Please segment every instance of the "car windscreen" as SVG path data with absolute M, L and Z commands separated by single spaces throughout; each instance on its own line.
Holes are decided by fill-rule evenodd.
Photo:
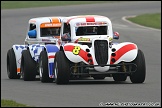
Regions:
M 59 36 L 60 34 L 60 27 L 50 27 L 48 28 L 42 28 L 40 29 L 41 37 L 45 37 L 54 36 Z
M 80 26 L 82 27 L 78 27 L 74 28 L 76 29 L 76 36 L 90 35 L 107 35 L 107 26 Z

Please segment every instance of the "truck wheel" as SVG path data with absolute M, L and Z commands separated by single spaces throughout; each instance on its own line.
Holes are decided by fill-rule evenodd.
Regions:
M 40 54 L 39 65 L 39 70 L 40 78 L 41 82 L 53 82 L 53 78 L 49 78 L 49 75 L 48 70 L 49 72 L 48 65 L 48 61 L 47 52 L 46 51 L 42 51 Z
M 35 80 L 36 76 L 36 70 L 37 72 L 36 67 L 36 63 L 32 58 L 30 54 L 29 50 L 24 50 L 23 52 L 22 50 L 21 64 L 21 71 L 22 77 L 24 80 L 25 81 L 31 81 Z
M 126 81 L 127 77 L 127 75 L 123 74 L 114 74 L 112 75 L 114 80 L 117 81 Z
M 143 83 L 145 79 L 146 72 L 146 68 L 144 55 L 142 51 L 139 49 L 138 52 L 136 59 L 133 61 L 131 62 L 134 63 L 137 65 L 137 69 L 134 73 L 130 75 L 130 79 L 132 83 Z M 135 70 L 134 68 L 133 70 Z
M 10 79 L 20 79 L 20 75 L 17 74 L 17 67 L 15 54 L 13 49 L 12 47 L 9 51 L 8 49 L 7 56 L 7 74 Z
M 105 76 L 103 75 L 96 75 L 92 76 L 95 80 L 105 79 Z
M 58 51 L 55 56 L 54 65 L 55 80 L 56 84 L 68 84 L 69 83 L 70 75 L 70 68 L 69 61 L 66 57 L 63 51 Z

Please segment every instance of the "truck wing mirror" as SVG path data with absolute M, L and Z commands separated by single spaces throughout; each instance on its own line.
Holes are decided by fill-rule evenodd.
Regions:
M 29 38 L 36 38 L 37 33 L 36 30 L 30 30 L 29 32 L 28 30 L 28 34 Z
M 113 39 L 119 39 L 119 33 L 117 32 L 113 32 Z

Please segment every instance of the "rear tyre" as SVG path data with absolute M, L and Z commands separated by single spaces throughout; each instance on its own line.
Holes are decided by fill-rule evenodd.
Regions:
M 47 52 L 46 51 L 42 51 L 40 54 L 39 64 L 39 68 L 40 78 L 41 82 L 53 82 L 53 78 L 49 78 L 49 74 L 48 63 L 48 59 Z
M 13 49 L 12 47 L 9 51 L 8 49 L 7 56 L 7 74 L 10 80 L 11 79 L 20 79 L 20 75 L 17 74 L 17 67 L 15 54 Z
M 65 55 L 63 51 L 58 51 L 55 56 L 54 65 L 55 80 L 56 84 L 68 84 L 69 83 L 70 75 L 70 66 L 69 61 Z
M 130 75 L 130 79 L 132 83 L 143 83 L 145 80 L 146 71 L 145 58 L 143 53 L 139 48 L 138 53 L 136 59 L 133 61 L 131 62 L 134 63 L 137 65 L 137 69 L 134 73 Z M 133 70 L 135 70 L 134 68 Z
M 25 81 L 31 81 L 35 80 L 36 76 L 36 71 L 37 73 L 36 67 L 36 63 L 32 58 L 30 54 L 29 50 L 24 50 L 23 52 L 22 50 L 21 64 L 21 71 L 22 77 L 24 80 Z

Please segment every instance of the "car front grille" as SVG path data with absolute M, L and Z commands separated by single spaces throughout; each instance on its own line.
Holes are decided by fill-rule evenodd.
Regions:
M 98 64 L 99 65 L 103 64 L 107 64 L 108 58 L 108 42 L 105 40 L 95 40 L 94 44 L 95 52 L 95 57 Z

